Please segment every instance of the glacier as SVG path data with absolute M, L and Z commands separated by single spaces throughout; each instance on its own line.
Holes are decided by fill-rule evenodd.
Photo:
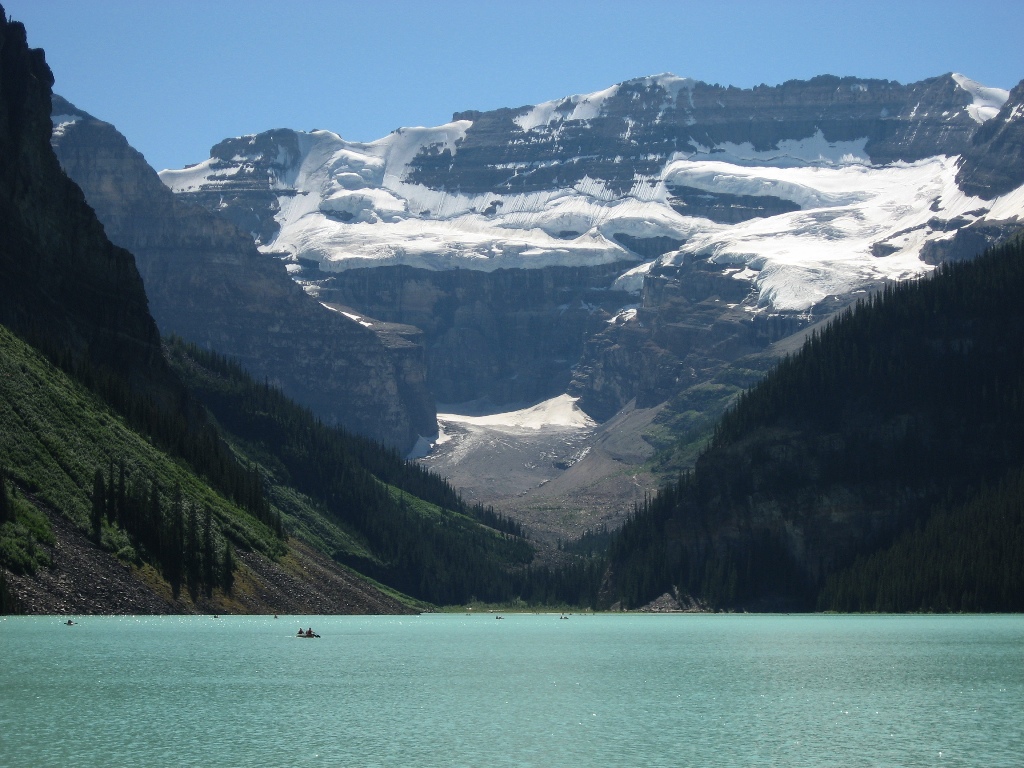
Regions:
M 948 223 L 1020 219 L 1022 210 L 1019 191 L 989 201 L 966 195 L 955 184 L 959 157 L 939 155 L 911 162 L 872 163 L 865 147 L 867 138 L 830 142 L 820 130 L 804 139 L 780 141 L 767 150 L 748 143 L 689 144 L 686 149 L 656 159 L 660 173 L 634 175 L 631 188 L 623 190 L 591 176 L 540 190 L 516 192 L 505 189 L 471 193 L 414 183 L 410 169 L 414 159 L 426 154 L 455 158 L 474 121 L 460 118 L 442 126 L 403 128 L 371 143 L 350 142 L 329 131 L 295 132 L 297 153 L 280 146 L 273 158 L 264 150 L 238 153 L 229 159 L 213 158 L 184 169 L 162 171 L 161 180 L 178 194 L 227 188 L 237 176 L 267 171 L 266 188 L 277 195 L 276 232 L 258 246 L 290 263 L 313 262 L 325 273 L 366 266 L 405 265 L 432 270 L 530 268 L 624 263 L 623 273 L 615 286 L 637 293 L 650 267 L 696 256 L 735 267 L 734 278 L 752 284 L 749 312 L 807 312 L 828 295 L 847 294 L 866 284 L 917 277 L 933 268 L 919 257 L 926 243 L 950 237 Z M 524 141 L 597 118 L 620 89 L 616 87 L 521 109 L 513 119 Z M 672 199 L 676 189 L 786 201 L 793 210 L 731 224 L 686 214 Z M 969 95 L 968 114 L 978 124 L 992 119 L 1009 97 L 1007 91 L 983 86 L 961 75 L 951 77 Z M 642 80 L 663 90 L 666 105 L 692 104 L 694 81 L 665 74 Z M 655 258 L 639 255 L 627 246 L 631 239 L 664 238 L 680 247 Z M 506 169 L 510 179 L 532 170 L 526 162 L 510 162 Z

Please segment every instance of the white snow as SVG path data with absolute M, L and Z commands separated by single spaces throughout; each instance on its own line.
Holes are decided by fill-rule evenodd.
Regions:
M 362 316 L 342 310 L 323 302 L 320 302 L 321 306 L 335 313 L 340 314 L 361 325 L 368 328 L 374 326 L 371 322 L 364 320 Z
M 616 237 L 666 238 L 684 243 L 679 252 L 661 257 L 668 264 L 689 254 L 733 267 L 732 278 L 753 284 L 748 311 L 808 311 L 827 295 L 854 290 L 880 279 L 904 279 L 930 270 L 918 257 L 924 243 L 949 236 L 930 221 L 945 221 L 972 212 L 997 220 L 1020 218 L 1024 209 L 1024 193 L 1016 192 L 991 202 L 964 196 L 955 185 L 957 157 L 935 157 L 914 164 L 871 165 L 864 139 L 828 142 L 820 131 L 801 140 L 783 141 L 767 152 L 748 144 L 701 145 L 660 160 L 660 171 L 650 176 L 637 176 L 628 192 L 617 192 L 600 179 L 586 177 L 570 185 L 530 193 L 474 194 L 425 187 L 409 180 L 409 164 L 420 151 L 456 155 L 472 123 L 464 120 L 435 127 L 403 128 L 373 143 L 348 142 L 328 130 L 297 134 L 298 156 L 280 150 L 268 181 L 271 189 L 279 189 L 278 233 L 259 248 L 317 262 L 325 272 L 370 265 L 401 264 L 436 270 L 467 268 L 482 270 L 630 263 L 613 287 L 638 294 L 653 263 L 629 251 Z M 673 188 L 685 186 L 715 194 L 780 197 L 799 206 L 801 210 L 729 225 L 681 214 L 671 206 Z M 601 91 L 537 105 L 515 118 L 523 132 L 557 130 L 561 121 L 594 119 L 621 85 Z M 213 190 L 257 160 L 243 154 L 230 163 L 208 160 L 186 169 L 161 172 L 163 182 L 176 191 Z M 970 115 L 977 121 L 991 119 L 1008 98 L 1008 92 L 983 86 L 956 74 L 957 84 L 971 95 Z M 694 81 L 665 74 L 643 80 L 666 88 L 666 105 L 689 106 Z M 505 169 L 510 178 L 533 168 L 510 162 Z
M 564 394 L 527 408 L 513 411 L 480 416 L 470 416 L 453 413 L 438 413 L 438 421 L 513 430 L 522 429 L 538 430 L 545 427 L 580 428 L 589 428 L 595 426 L 595 422 L 576 405 L 577 398 Z
M 1002 89 L 986 87 L 960 74 L 954 73 L 952 76 L 959 86 L 970 94 L 973 100 L 972 104 L 968 106 L 968 112 L 972 119 L 979 123 L 983 123 L 996 116 L 1008 99 L 1009 91 Z
M 542 103 L 533 107 L 527 112 L 514 118 L 514 122 L 525 132 L 532 131 L 542 127 L 548 128 L 554 122 L 589 120 L 599 115 L 606 100 L 615 95 L 620 86 L 616 85 L 601 91 L 586 95 L 576 95 L 561 99 Z
M 918 257 L 923 242 L 943 235 L 927 227 L 932 218 L 946 219 L 987 206 L 984 201 L 963 195 L 955 185 L 956 158 L 934 158 L 916 163 L 877 167 L 854 165 L 843 167 L 765 168 L 757 170 L 757 183 L 780 182 L 775 188 L 811 190 L 829 204 L 705 231 L 689 240 L 677 255 L 664 258 L 668 263 L 688 253 L 710 258 L 713 263 L 738 265 L 752 271 L 759 292 L 758 309 L 804 311 L 829 295 L 853 291 L 857 286 L 877 279 L 904 279 L 930 270 Z M 871 251 L 873 243 L 884 242 L 897 249 L 888 256 L 874 257 Z
M 52 131 L 52 135 L 59 137 L 63 135 L 68 126 L 72 125 L 82 119 L 82 115 L 74 114 L 62 114 L 60 115 L 51 115 Z

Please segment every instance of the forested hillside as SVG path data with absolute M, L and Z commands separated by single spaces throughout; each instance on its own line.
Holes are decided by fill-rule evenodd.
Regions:
M 635 607 L 674 589 L 720 607 L 879 610 L 1020 610 L 1024 584 L 1019 473 L 1024 463 L 1024 346 L 1024 249 L 1019 238 L 972 261 L 942 265 L 931 277 L 890 287 L 837 318 L 742 396 L 725 415 L 695 467 L 640 508 L 615 539 L 610 553 L 613 588 L 606 597 Z
M 207 406 L 237 450 L 258 463 L 278 506 L 286 511 L 286 523 L 348 565 L 410 595 L 435 604 L 464 603 L 473 597 L 491 601 L 507 600 L 514 596 L 509 569 L 530 563 L 534 554 L 519 525 L 482 507 L 466 505 L 445 480 L 415 464 L 404 461 L 396 451 L 337 427 L 327 427 L 271 386 L 254 382 L 238 365 L 220 356 L 173 339 L 167 346 L 170 359 L 192 391 Z M 337 539 L 323 535 L 313 517 L 288 500 L 295 493 L 302 494 L 314 508 L 349 535 Z
M 445 482 L 405 462 L 395 453 L 323 426 L 271 388 L 257 385 L 224 360 L 171 344 L 178 369 L 169 366 L 131 253 L 113 246 L 78 188 L 61 171 L 50 145 L 50 74 L 41 51 L 28 49 L 24 27 L 0 16 L 0 233 L 0 612 L 189 612 L 193 611 L 404 612 L 411 607 L 367 584 L 330 556 L 405 593 L 442 603 L 513 595 L 533 552 L 516 525 L 486 510 L 466 508 Z

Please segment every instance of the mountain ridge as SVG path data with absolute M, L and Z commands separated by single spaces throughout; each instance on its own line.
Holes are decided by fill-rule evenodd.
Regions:
M 299 402 L 311 407 L 325 422 L 340 424 L 407 450 L 422 436 L 436 432 L 433 405 L 423 387 L 425 369 L 415 330 L 357 322 L 309 297 L 288 276 L 282 263 L 257 251 L 250 240 L 230 223 L 171 195 L 145 161 L 113 127 L 54 95 L 52 144 L 65 172 L 81 186 L 110 238 L 133 253 L 146 286 L 152 311 L 162 330 L 236 357 L 255 375 L 281 387 Z
M 211 158 L 181 171 L 163 171 L 160 178 L 179 195 L 243 226 L 264 252 L 278 254 L 307 292 L 386 320 L 404 322 L 408 305 L 441 305 L 445 279 L 432 273 L 468 270 L 490 273 L 571 268 L 619 273 L 604 284 L 609 298 L 592 317 L 608 329 L 574 342 L 572 390 L 591 415 L 606 419 L 636 396 L 648 404 L 707 367 L 689 329 L 717 329 L 716 349 L 749 352 L 845 307 L 856 293 L 926 273 L 944 259 L 969 257 L 1022 224 L 1024 193 L 1004 168 L 1013 162 L 1020 88 L 1004 92 L 951 73 L 905 85 L 893 81 L 829 76 L 741 90 L 665 75 L 629 80 L 598 92 L 522 107 L 455 114 L 452 123 L 431 128 L 402 128 L 372 143 L 347 142 L 328 131 L 305 133 L 284 128 L 222 141 L 211 152 Z M 446 336 L 456 325 L 425 337 L 432 389 L 442 402 L 453 395 L 440 378 L 477 379 L 493 366 L 473 349 L 508 350 L 509 344 L 478 326 L 459 333 L 483 334 L 449 370 Z M 394 270 L 414 268 L 422 294 L 375 291 L 364 269 Z M 457 396 L 520 403 L 541 389 L 493 382 Z M 629 371 L 629 360 L 656 360 L 659 373 L 648 384 Z M 532 343 L 525 321 L 518 321 L 517 349 Z M 450 297 L 459 310 L 472 313 L 464 298 Z M 396 271 L 383 284 L 403 281 Z M 964 193 L 959 181 L 982 196 Z

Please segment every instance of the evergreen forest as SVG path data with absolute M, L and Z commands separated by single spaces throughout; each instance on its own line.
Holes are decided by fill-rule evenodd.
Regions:
M 609 552 L 613 589 L 605 598 L 635 608 L 668 591 L 693 597 L 713 607 L 773 610 L 933 610 L 1012 611 L 1024 608 L 1021 469 L 1024 464 L 1024 293 L 1024 247 L 1018 238 L 970 261 L 942 264 L 930 277 L 892 285 L 840 315 L 739 398 L 720 421 L 695 466 L 642 505 L 614 537 Z

